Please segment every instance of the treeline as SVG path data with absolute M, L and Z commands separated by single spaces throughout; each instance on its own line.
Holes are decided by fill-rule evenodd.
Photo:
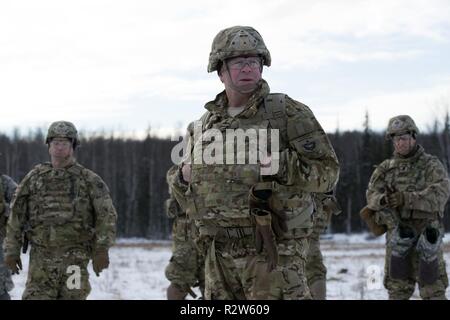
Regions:
M 164 210 L 164 202 L 168 197 L 168 190 L 166 180 L 166 173 L 171 165 L 171 151 L 176 142 L 149 136 L 144 139 L 129 139 L 113 137 L 95 136 L 81 139 L 81 145 L 75 155 L 78 162 L 100 175 L 108 185 L 118 214 L 118 237 L 143 237 L 153 239 L 169 239 L 171 228 L 171 223 L 166 216 Z M 36 164 L 49 161 L 47 147 L 44 143 L 44 135 L 41 130 L 23 137 L 15 133 L 12 138 L 0 133 L 0 172 L 10 175 L 16 181 L 20 181 Z
M 164 211 L 164 201 L 168 196 L 168 192 L 165 175 L 171 164 L 171 151 L 176 142 L 149 135 L 144 139 L 131 139 L 100 135 L 82 138 L 80 149 L 76 153 L 77 160 L 86 167 L 99 174 L 109 186 L 119 216 L 118 225 L 118 236 L 123 237 L 143 237 L 153 239 L 169 239 L 171 222 L 166 218 Z M 385 140 L 384 134 L 371 131 L 367 124 L 363 131 L 337 132 L 329 136 L 338 156 L 341 167 L 340 179 L 337 188 L 337 197 L 343 211 L 341 215 L 332 217 L 331 232 L 360 232 L 366 228 L 359 218 L 359 211 L 365 204 L 365 190 L 375 166 L 390 156 L 393 152 L 391 142 Z M 38 163 L 49 160 L 43 132 L 38 130 L 29 134 L 25 137 L 17 133 L 9 136 L 0 133 L 0 172 L 10 175 L 17 181 L 21 180 L 32 167 Z M 449 156 L 450 138 L 448 124 L 442 129 L 436 124 L 431 132 L 419 135 L 418 142 L 424 146 L 427 152 L 439 157 L 446 167 L 450 168 Z M 450 226 L 450 218 L 446 207 L 445 224 L 448 231 Z
M 338 216 L 334 216 L 330 228 L 332 232 L 359 232 L 367 229 L 364 223 L 359 216 L 359 211 L 366 203 L 365 192 L 370 178 L 376 166 L 384 160 L 392 156 L 393 152 L 392 142 L 385 139 L 385 133 L 376 132 L 370 131 L 368 115 L 367 114 L 363 131 L 337 132 L 333 134 L 329 134 L 330 139 L 334 147 L 340 162 L 340 178 L 336 190 L 337 197 L 342 209 L 342 213 Z M 447 114 L 444 121 L 440 123 L 437 120 L 430 131 L 426 133 L 420 133 L 417 138 L 417 143 L 422 145 L 427 153 L 437 156 L 442 162 L 450 173 L 450 126 L 449 115 Z M 450 210 L 448 204 L 445 209 L 444 222 L 446 230 L 450 230 Z

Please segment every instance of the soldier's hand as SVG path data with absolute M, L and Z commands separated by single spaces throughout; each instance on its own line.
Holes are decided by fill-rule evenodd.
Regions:
M 19 256 L 8 256 L 8 254 L 5 258 L 4 262 L 7 267 L 11 270 L 12 274 L 19 274 L 19 270 L 22 270 L 22 264 L 21 260 Z
M 265 220 L 267 221 L 267 217 L 270 217 L 270 215 L 263 217 L 255 217 L 256 222 L 255 229 L 255 245 L 257 253 L 261 253 L 265 247 L 267 258 L 267 272 L 270 272 L 275 269 L 278 263 L 278 254 L 276 241 L 270 223 L 270 218 L 269 222 L 260 222 Z
M 99 276 L 99 273 L 104 269 L 108 268 L 109 264 L 109 259 L 108 250 L 106 249 L 99 249 L 101 250 L 97 250 L 94 256 L 92 261 L 93 265 L 93 269 L 96 275 Z
M 402 192 L 395 192 L 387 195 L 386 198 L 387 206 L 391 208 L 393 208 L 402 207 L 404 203 L 404 196 Z

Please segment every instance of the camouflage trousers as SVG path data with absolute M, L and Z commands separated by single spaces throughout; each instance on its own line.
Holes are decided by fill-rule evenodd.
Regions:
M 327 229 L 330 217 L 321 207 L 315 213 L 314 226 L 311 234 L 308 239 L 309 248 L 306 265 L 306 272 L 307 282 L 313 299 L 326 299 L 326 279 L 327 269 L 323 262 L 323 258 L 320 246 L 320 234 Z
M 172 254 L 170 261 L 165 270 L 165 277 L 173 284 L 184 291 L 189 292 L 192 287 L 199 286 L 202 296 L 204 293 L 204 257 L 197 248 L 194 241 L 195 231 L 195 227 L 194 222 L 183 217 L 179 217 L 175 219 L 172 229 L 173 246 L 172 247 Z
M 446 299 L 445 295 L 446 289 L 448 286 L 448 279 L 446 271 L 446 265 L 443 256 L 442 248 L 439 253 L 439 276 L 437 281 L 430 285 L 421 284 L 418 278 L 418 273 L 419 259 L 418 254 L 414 248 L 411 254 L 412 271 L 412 275 L 405 280 L 392 279 L 390 276 L 390 262 L 392 251 L 391 246 L 387 245 L 386 248 L 384 284 L 385 287 L 388 291 L 389 299 L 396 300 L 405 300 L 410 299 L 414 292 L 416 283 L 418 284 L 420 295 L 422 299 Z M 388 243 L 392 230 L 389 230 L 387 236 Z
M 11 278 L 11 273 L 9 269 L 5 266 L 4 261 L 4 256 L 2 246 L 3 240 L 4 239 L 0 238 L 0 296 L 10 291 L 14 288 L 14 285 Z
M 30 254 L 30 260 L 26 287 L 22 297 L 25 300 L 85 300 L 91 290 L 87 268 L 90 257 L 87 250 L 83 248 L 72 248 L 68 249 L 58 248 L 45 248 L 32 246 Z
M 253 236 L 246 236 L 238 239 L 213 239 L 207 251 L 205 266 L 205 297 L 209 300 L 215 299 L 224 300 L 261 300 L 278 299 L 288 300 L 307 299 L 311 298 L 306 281 L 305 268 L 308 242 L 305 238 L 280 241 L 278 245 L 279 260 L 277 268 L 271 272 L 267 272 L 267 261 L 265 253 L 257 254 L 255 249 Z
M 306 266 L 306 274 L 308 286 L 311 287 L 318 281 L 326 281 L 327 268 L 324 264 L 322 255 L 320 247 L 320 236 L 321 230 L 317 230 L 314 227 L 314 230 L 310 237 L 308 237 L 309 250 L 308 251 Z

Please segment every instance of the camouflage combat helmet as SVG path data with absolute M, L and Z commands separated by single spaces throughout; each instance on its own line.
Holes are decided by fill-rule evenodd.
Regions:
M 415 135 L 419 133 L 419 131 L 415 123 L 411 117 L 407 115 L 400 115 L 392 118 L 389 121 L 386 133 L 386 139 L 388 139 L 396 135 L 400 135 L 408 133 L 412 133 Z
M 79 139 L 77 130 L 73 123 L 66 121 L 56 121 L 51 124 L 48 130 L 46 141 L 47 145 L 54 138 L 67 138 L 72 140 L 73 141 L 73 145 L 74 147 L 78 145 L 79 145 Z
M 211 51 L 209 57 L 208 72 L 212 72 L 218 70 L 221 64 L 224 60 L 243 55 L 256 55 L 261 56 L 263 65 L 270 66 L 271 64 L 271 59 L 270 54 L 260 34 L 254 28 L 247 26 L 235 26 L 220 31 L 213 40 Z

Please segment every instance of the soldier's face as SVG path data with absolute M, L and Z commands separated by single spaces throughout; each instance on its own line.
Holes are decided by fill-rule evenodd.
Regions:
M 416 144 L 416 140 L 409 134 L 402 134 L 404 135 L 394 136 L 393 138 L 393 142 L 394 148 L 397 153 L 401 155 L 406 155 L 410 153 L 412 151 Z
M 70 158 L 73 154 L 73 148 L 72 143 L 69 139 L 59 138 L 55 138 L 50 142 L 49 147 L 49 153 L 52 159 L 60 160 L 64 160 Z
M 226 61 L 227 66 L 223 65 L 219 75 L 220 79 L 224 83 L 226 90 L 233 90 L 235 86 L 239 90 L 245 92 L 251 92 L 256 89 L 258 83 L 261 79 L 262 75 L 262 68 L 261 59 L 256 56 L 246 56 L 244 57 L 237 57 Z

